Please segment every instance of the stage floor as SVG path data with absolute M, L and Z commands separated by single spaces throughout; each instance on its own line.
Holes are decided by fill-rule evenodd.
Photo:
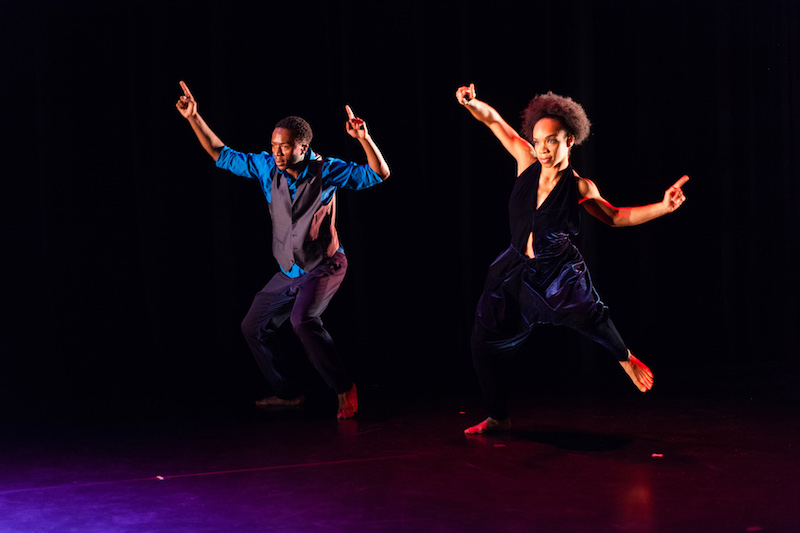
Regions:
M 600 396 L 517 398 L 513 405 L 513 431 L 493 437 L 465 437 L 462 429 L 483 419 L 479 398 L 429 397 L 405 404 L 393 395 L 362 392 L 361 412 L 356 420 L 338 421 L 325 401 L 290 411 L 263 411 L 245 404 L 209 412 L 181 410 L 125 417 L 37 416 L 5 416 L 0 441 L 0 531 L 5 532 L 322 532 L 739 532 L 800 530 L 800 428 L 796 405 L 746 399 L 678 400 L 632 394 L 614 399 Z

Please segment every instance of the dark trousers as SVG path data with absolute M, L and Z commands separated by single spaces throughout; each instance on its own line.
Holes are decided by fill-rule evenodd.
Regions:
M 508 419 L 508 411 L 505 380 L 509 360 L 529 336 L 536 325 L 546 323 L 570 327 L 605 347 L 620 361 L 626 360 L 628 352 L 624 342 L 610 318 L 607 307 L 602 303 L 593 287 L 583 259 L 576 251 L 570 261 L 558 263 L 556 267 L 541 269 L 538 261 L 525 258 L 513 250 L 509 250 L 499 257 L 490 268 L 485 287 L 477 308 L 471 341 L 473 362 L 490 416 L 495 419 Z
M 344 279 L 348 263 L 344 254 L 338 253 L 300 278 L 290 278 L 281 272 L 275 275 L 255 297 L 251 306 L 241 325 L 244 336 L 263 374 L 272 387 L 274 394 L 283 399 L 296 398 L 301 392 L 286 371 L 283 355 L 277 352 L 274 340 L 278 330 L 288 317 L 296 335 L 300 340 L 310 361 L 330 388 L 338 394 L 344 393 L 352 387 L 352 382 L 329 334 L 324 327 L 321 316 Z

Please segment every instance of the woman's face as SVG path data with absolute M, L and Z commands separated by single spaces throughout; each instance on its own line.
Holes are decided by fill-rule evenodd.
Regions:
M 543 168 L 555 168 L 560 170 L 566 168 L 569 164 L 569 151 L 574 142 L 574 136 L 568 135 L 560 120 L 552 118 L 546 117 L 539 120 L 534 126 L 532 134 L 533 146 L 537 157 Z

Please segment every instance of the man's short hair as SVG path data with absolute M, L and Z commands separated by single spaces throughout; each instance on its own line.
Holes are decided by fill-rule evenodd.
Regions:
M 293 132 L 295 141 L 299 142 L 302 144 L 310 144 L 313 137 L 313 133 L 311 127 L 303 118 L 296 116 L 288 116 L 279 121 L 275 126 L 275 128 L 280 128 L 287 129 Z

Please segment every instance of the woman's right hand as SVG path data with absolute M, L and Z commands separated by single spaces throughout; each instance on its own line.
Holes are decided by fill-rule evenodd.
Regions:
M 458 89 L 457 90 L 455 95 L 458 103 L 464 106 L 470 105 L 471 101 L 476 98 L 476 92 L 475 88 L 474 83 L 470 83 L 469 87 L 463 86 Z

